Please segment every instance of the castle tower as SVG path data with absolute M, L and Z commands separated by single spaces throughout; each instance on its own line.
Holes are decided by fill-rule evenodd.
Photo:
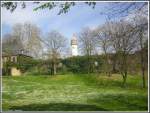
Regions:
M 73 36 L 71 40 L 71 48 L 72 56 L 77 56 L 78 54 L 77 39 L 75 35 L 76 34 L 73 34 Z

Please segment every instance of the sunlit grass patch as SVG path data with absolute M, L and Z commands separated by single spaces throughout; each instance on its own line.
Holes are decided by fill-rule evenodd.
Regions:
M 143 111 L 147 111 L 147 89 L 142 89 L 136 85 L 139 84 L 141 80 L 140 77 L 131 76 L 129 75 L 127 82 L 127 87 L 125 88 L 121 87 L 122 80 L 121 75 L 112 75 L 111 77 L 98 75 L 89 75 L 83 74 L 77 75 L 70 74 L 64 75 L 48 76 L 44 75 L 36 76 L 31 76 L 9 77 L 3 77 L 3 110 L 27 110 L 32 111 L 37 110 L 52 111 L 50 110 L 57 111 L 87 111 L 85 110 L 94 111 L 104 111 L 111 110 L 115 111 L 120 110 L 130 111 L 131 110 L 136 111 L 138 110 Z

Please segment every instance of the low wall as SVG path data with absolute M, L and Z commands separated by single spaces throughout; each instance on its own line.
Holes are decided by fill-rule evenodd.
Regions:
M 14 76 L 20 76 L 21 75 L 21 71 L 15 67 L 12 67 L 11 70 L 11 75 Z

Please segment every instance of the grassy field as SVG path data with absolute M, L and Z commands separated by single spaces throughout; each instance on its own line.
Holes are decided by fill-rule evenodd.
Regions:
M 121 87 L 122 77 L 119 75 L 113 75 L 112 77 L 108 77 L 100 75 L 99 76 L 93 75 L 75 75 L 69 74 L 67 75 L 45 76 L 30 76 L 10 77 L 12 76 L 3 77 L 2 82 L 3 80 L 3 100 L 2 98 L 3 106 L 3 110 L 12 110 L 35 111 L 147 111 L 148 107 L 147 102 L 148 98 L 147 89 L 141 89 L 141 76 L 129 76 L 127 80 L 127 85 L 125 88 Z

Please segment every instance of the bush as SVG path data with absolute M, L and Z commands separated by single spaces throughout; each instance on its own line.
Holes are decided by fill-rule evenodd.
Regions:
M 17 56 L 18 59 L 17 62 L 11 62 L 10 60 L 6 62 L 3 63 L 3 75 L 10 75 L 11 74 L 10 71 L 12 67 L 16 67 L 16 68 L 21 70 L 22 73 L 24 73 L 31 68 L 37 65 L 42 61 L 40 60 L 36 60 L 30 57 L 24 56 Z
M 90 73 L 91 71 L 91 73 L 98 72 L 100 69 L 103 61 L 102 60 L 100 56 L 91 56 L 90 58 L 90 62 L 87 61 L 89 60 L 87 56 L 75 56 L 77 57 L 72 57 L 64 59 L 63 58 L 61 62 L 62 62 L 66 67 L 69 72 L 78 73 L 88 73 L 88 68 L 89 64 L 91 67 Z M 98 66 L 95 66 L 95 61 L 99 62 L 98 63 Z

